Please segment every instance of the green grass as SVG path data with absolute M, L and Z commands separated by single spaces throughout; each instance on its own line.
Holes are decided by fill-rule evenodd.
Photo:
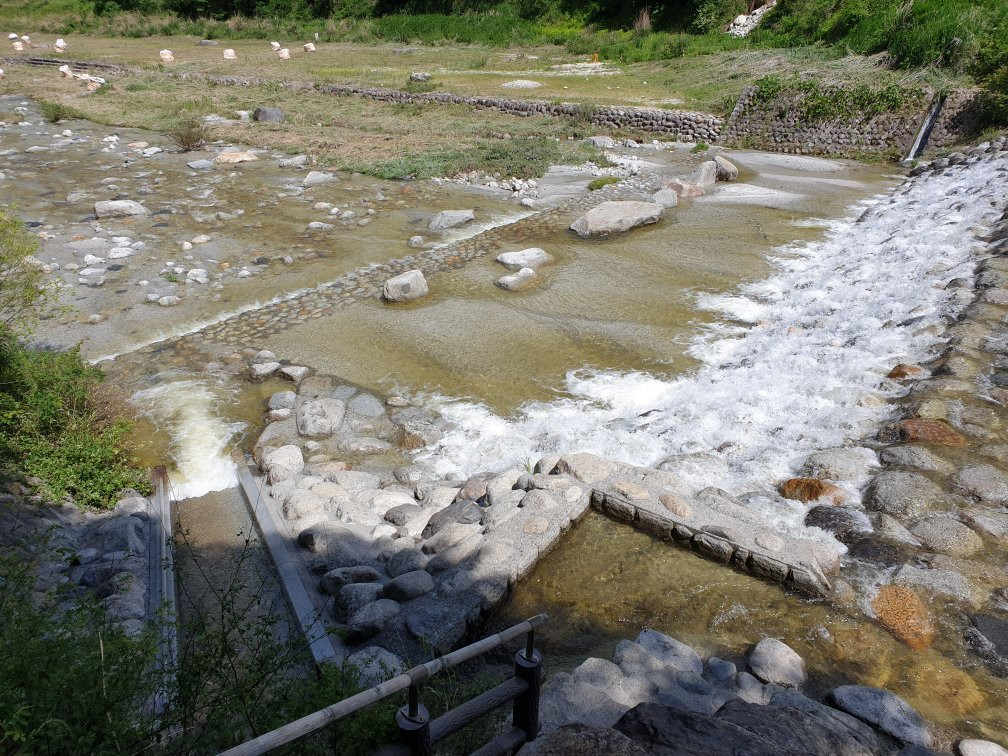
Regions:
M 41 102 L 40 107 L 43 117 L 51 123 L 55 123 L 62 120 L 80 119 L 84 117 L 82 113 L 79 109 L 59 103 L 53 102 Z
M 596 179 L 588 184 L 588 191 L 596 191 L 610 185 L 618 183 L 621 179 L 611 176 Z

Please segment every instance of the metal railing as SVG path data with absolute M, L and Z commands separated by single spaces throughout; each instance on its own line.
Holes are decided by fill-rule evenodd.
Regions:
M 396 719 L 401 741 L 398 747 L 382 751 L 387 754 L 425 756 L 432 754 L 434 745 L 501 706 L 513 701 L 513 726 L 475 752 L 479 756 L 497 756 L 508 753 L 536 738 L 539 728 L 539 704 L 542 675 L 542 655 L 534 649 L 535 630 L 546 622 L 548 615 L 540 614 L 515 626 L 414 668 L 396 677 L 225 751 L 221 756 L 252 756 L 261 754 L 310 734 L 404 690 L 408 691 L 406 705 L 398 710 Z M 439 673 L 496 649 L 522 635 L 526 636 L 524 648 L 515 653 L 515 674 L 503 683 L 432 720 L 428 711 L 419 700 L 422 683 Z

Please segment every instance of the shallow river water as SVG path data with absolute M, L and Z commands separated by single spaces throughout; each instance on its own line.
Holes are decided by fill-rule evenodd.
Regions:
M 981 223 L 991 207 L 955 205 L 959 185 L 941 186 L 949 205 L 936 207 L 911 227 L 899 221 L 930 198 L 880 195 L 900 180 L 889 167 L 741 152 L 728 154 L 741 168 L 740 182 L 671 210 L 660 224 L 609 241 L 585 243 L 565 230 L 574 215 L 538 222 L 513 198 L 484 196 L 463 188 L 345 176 L 304 191 L 301 173 L 278 168 L 275 155 L 261 152 L 259 161 L 194 172 L 185 163 L 219 153 L 177 154 L 160 135 L 122 129 L 114 131 L 84 122 L 45 124 L 29 103 L 22 124 L 0 128 L 0 206 L 12 206 L 44 239 L 39 259 L 60 264 L 76 314 L 42 324 L 45 341 L 62 347 L 77 343 L 131 394 L 143 413 L 137 449 L 151 464 L 170 459 L 184 521 L 210 549 L 234 550 L 248 522 L 238 513 L 231 448 L 248 446 L 263 422 L 264 401 L 282 382 L 252 385 L 230 373 L 223 358 L 237 346 L 223 338 L 176 350 L 171 339 L 231 313 L 333 280 L 349 270 L 407 255 L 406 239 L 420 233 L 436 246 L 500 225 L 482 258 L 430 277 L 430 297 L 393 308 L 369 296 L 310 322 L 294 324 L 254 345 L 372 390 L 420 395 L 457 425 L 439 446 L 419 455 L 444 474 L 461 475 L 536 459 L 551 451 L 588 449 L 640 464 L 654 464 L 672 452 L 717 450 L 726 464 L 719 485 L 735 493 L 758 492 L 788 472 L 804 452 L 855 437 L 886 414 L 877 371 L 904 358 L 926 356 L 929 335 L 918 321 L 914 330 L 891 327 L 909 318 L 938 322 L 946 296 L 932 281 L 964 274 L 969 264 L 967 228 Z M 552 663 L 568 668 L 590 654 L 608 658 L 616 641 L 651 626 L 730 658 L 764 635 L 780 637 L 806 656 L 816 685 L 848 679 L 891 687 L 938 723 L 1002 740 L 1008 730 L 1008 688 L 963 655 L 956 615 L 944 616 L 934 648 L 914 653 L 871 623 L 824 604 L 807 602 L 591 514 L 523 581 L 495 623 L 548 611 L 553 615 L 541 641 Z M 515 294 L 494 287 L 497 252 L 540 246 L 554 257 L 533 287 Z M 95 199 L 138 198 L 153 211 L 147 218 L 95 222 L 88 214 Z M 474 208 L 478 224 L 443 236 L 426 230 L 432 214 L 447 208 Z M 686 175 L 699 158 L 676 148 L 650 157 L 669 175 Z M 84 265 L 81 243 L 97 258 L 101 287 L 66 264 Z M 757 497 L 750 503 L 792 528 L 796 514 Z M 181 290 L 187 295 L 173 308 L 150 303 L 147 296 Z M 138 140 L 166 148 L 147 159 L 125 146 Z M 110 238 L 129 254 L 113 260 L 93 237 Z M 207 269 L 211 284 L 185 284 L 188 269 Z M 308 232 L 309 221 L 333 222 L 331 231 Z M 0 109 L 9 113 L 22 101 L 6 97 Z M 344 219 L 318 202 L 354 213 Z

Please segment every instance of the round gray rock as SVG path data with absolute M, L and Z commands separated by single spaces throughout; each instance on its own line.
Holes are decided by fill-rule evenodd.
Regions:
M 385 624 L 399 614 L 401 610 L 401 606 L 397 601 L 386 598 L 382 598 L 357 610 L 350 619 L 347 629 L 348 639 L 352 642 L 357 642 L 376 635 L 384 628 Z
M 979 464 L 965 466 L 954 476 L 953 481 L 954 486 L 965 494 L 983 503 L 1001 505 L 1008 504 L 1008 477 L 991 465 Z
M 826 702 L 896 738 L 907 744 L 930 747 L 932 742 L 932 733 L 926 721 L 903 699 L 887 691 L 866 686 L 854 685 L 845 685 L 833 689 L 827 694 Z
M 423 570 L 415 570 L 397 576 L 386 584 L 383 593 L 383 597 L 399 601 L 407 601 L 433 591 L 435 586 L 433 579 L 430 574 Z
M 929 550 L 953 556 L 969 556 L 983 549 L 983 542 L 975 532 L 958 520 L 950 516 L 944 515 L 936 515 L 923 518 L 916 522 L 909 528 L 910 532 L 920 540 Z
M 884 471 L 875 476 L 869 485 L 866 492 L 865 506 L 870 510 L 883 512 L 896 516 L 913 517 L 922 515 L 943 500 L 944 494 L 941 488 L 928 478 L 918 473 L 898 471 Z
M 769 638 L 764 638 L 756 646 L 750 656 L 748 664 L 750 671 L 757 677 L 767 683 L 774 683 L 787 687 L 797 687 L 803 684 L 806 679 L 805 665 L 803 659 L 790 647 L 777 639 Z

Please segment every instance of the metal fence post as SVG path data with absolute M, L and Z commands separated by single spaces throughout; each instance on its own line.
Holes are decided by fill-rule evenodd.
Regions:
M 515 653 L 515 676 L 525 681 L 528 685 L 527 690 L 515 698 L 513 706 L 513 721 L 515 726 L 521 728 L 526 734 L 526 742 L 536 739 L 539 729 L 539 710 L 542 675 L 542 655 L 534 649 L 534 629 L 527 633 L 526 648 Z
M 410 685 L 408 692 L 408 704 L 397 711 L 396 720 L 402 742 L 408 746 L 413 756 L 429 756 L 433 753 L 430 732 L 430 716 L 428 710 L 419 701 L 419 684 L 415 683 Z

